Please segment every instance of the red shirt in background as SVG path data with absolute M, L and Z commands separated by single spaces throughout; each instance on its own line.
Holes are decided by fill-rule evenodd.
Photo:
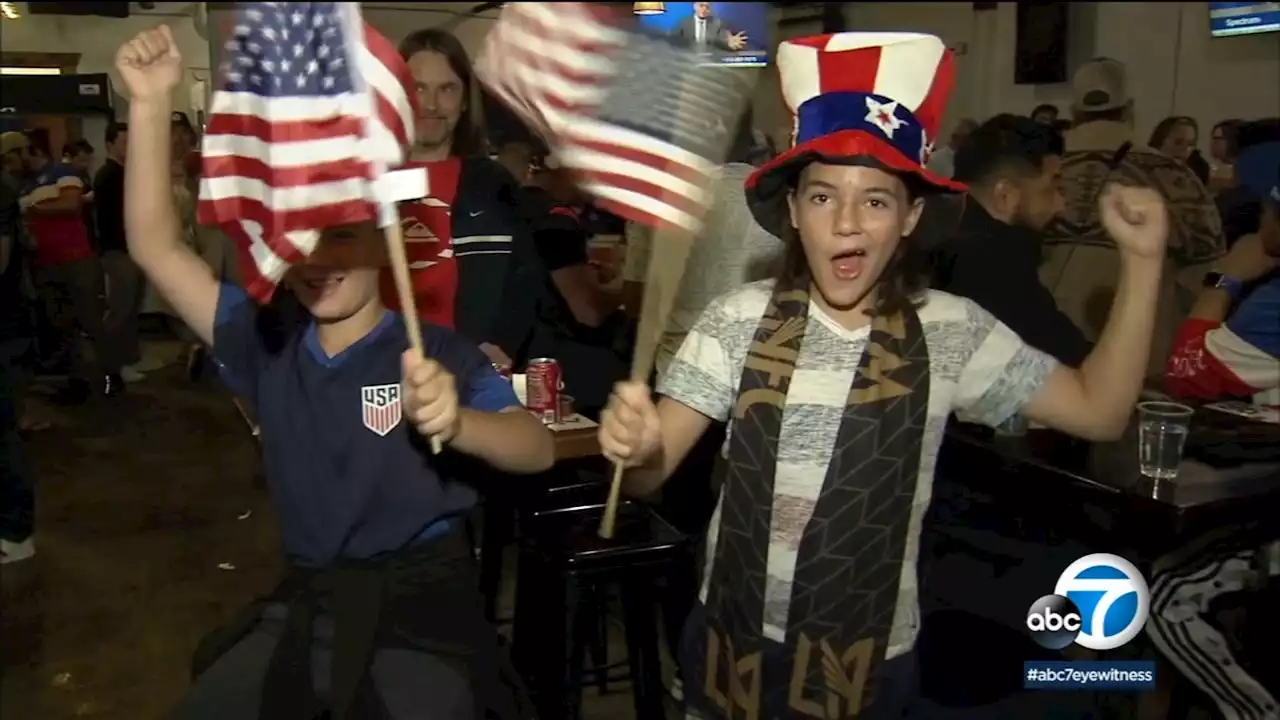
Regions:
M 46 214 L 29 211 L 43 202 L 58 199 L 63 188 L 78 188 L 83 192 L 87 192 L 84 182 L 72 168 L 64 164 L 50 165 L 38 173 L 22 194 L 19 200 L 27 226 L 35 242 L 33 262 L 37 267 L 55 267 L 93 257 L 94 253 L 83 214 L 79 212 L 63 214 Z
M 202 159 L 201 154 L 198 150 L 194 150 L 188 153 L 183 163 L 183 166 L 188 178 L 194 180 L 200 178 L 202 173 Z
M 424 321 L 453 329 L 455 325 L 455 301 L 458 284 L 457 262 L 454 256 L 451 212 L 456 197 L 462 162 L 460 158 L 452 157 L 440 162 L 408 162 L 404 167 L 429 167 L 429 195 L 418 200 L 402 202 L 399 206 L 400 222 L 418 316 Z M 382 275 L 382 296 L 385 306 L 403 313 L 391 271 L 385 270 Z

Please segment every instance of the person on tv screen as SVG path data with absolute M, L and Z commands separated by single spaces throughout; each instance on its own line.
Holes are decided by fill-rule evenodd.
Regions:
M 735 52 L 745 49 L 748 37 L 745 31 L 733 31 L 728 27 L 723 19 L 712 15 L 712 2 L 695 2 L 693 15 L 681 21 L 672 31 L 672 35 L 691 44 L 699 51 L 709 51 L 713 49 L 722 51 Z

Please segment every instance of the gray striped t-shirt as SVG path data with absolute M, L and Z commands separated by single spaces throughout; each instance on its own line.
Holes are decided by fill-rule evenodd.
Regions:
M 931 375 L 926 426 L 900 581 L 900 588 L 887 657 L 894 657 L 912 648 L 918 633 L 917 559 L 922 521 L 931 496 L 934 469 L 948 416 L 954 411 L 967 420 L 996 426 L 1023 408 L 1057 366 L 1055 359 L 1023 343 L 1014 332 L 971 300 L 932 290 L 918 312 L 928 348 Z M 790 385 L 780 431 L 767 567 L 766 608 L 761 623 L 765 638 L 784 640 L 799 543 L 825 478 L 849 389 L 870 332 L 868 327 L 850 331 L 835 323 L 811 300 L 805 336 Z M 712 302 L 694 325 L 659 383 L 657 392 L 718 421 L 729 421 L 729 434 L 734 430 L 730 414 L 737 392 L 748 346 L 771 295 L 772 280 L 749 284 Z M 721 510 L 719 499 L 707 534 L 705 579 L 714 561 Z M 699 595 L 706 601 L 706 579 Z

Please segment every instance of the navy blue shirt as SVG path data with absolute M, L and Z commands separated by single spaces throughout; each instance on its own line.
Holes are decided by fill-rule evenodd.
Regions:
M 336 356 L 329 357 L 318 342 L 314 323 L 308 314 L 258 306 L 237 286 L 223 284 L 216 313 L 213 351 L 227 383 L 255 407 L 260 428 L 264 464 L 290 562 L 323 567 L 339 557 L 366 558 L 399 549 L 441 531 L 440 521 L 473 506 L 477 496 L 471 487 L 441 475 L 427 443 L 400 415 L 401 354 L 409 347 L 401 316 L 388 312 L 369 334 Z M 513 391 L 474 344 L 444 327 L 423 325 L 424 352 L 456 376 L 461 406 L 491 413 L 520 405 Z

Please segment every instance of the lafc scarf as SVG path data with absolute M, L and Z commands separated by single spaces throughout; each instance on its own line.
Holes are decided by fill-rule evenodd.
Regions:
M 749 348 L 738 393 L 728 454 L 722 466 L 722 501 L 719 530 L 706 601 L 685 634 L 686 694 L 692 709 L 709 718 L 748 719 L 876 717 L 876 693 L 895 612 L 910 515 L 917 481 L 929 396 L 929 357 L 919 318 L 913 310 L 873 319 L 869 339 L 852 383 L 820 495 L 800 541 L 784 642 L 763 636 L 769 547 L 779 438 L 786 399 L 805 333 L 809 303 L 808 277 L 777 284 Z

